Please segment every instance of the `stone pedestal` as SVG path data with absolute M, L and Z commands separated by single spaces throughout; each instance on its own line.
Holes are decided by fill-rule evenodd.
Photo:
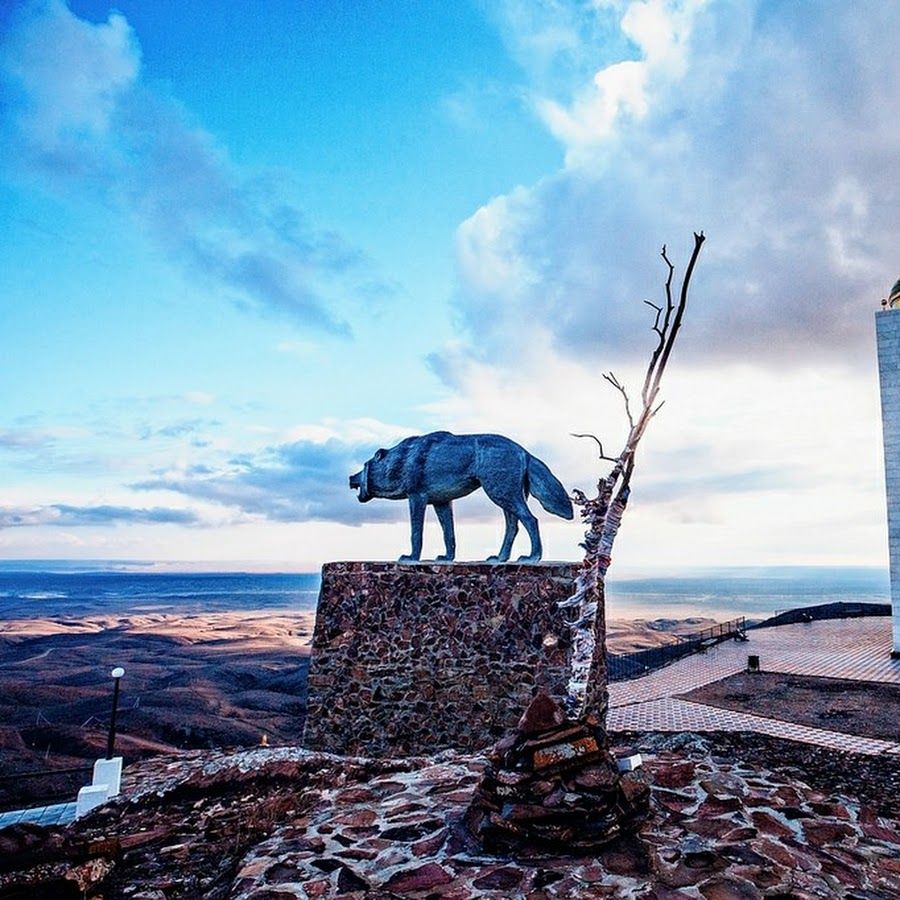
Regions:
M 484 750 L 513 728 L 539 687 L 555 698 L 563 698 L 569 674 L 571 645 L 564 615 L 556 604 L 571 595 L 577 563 L 524 564 L 337 562 L 324 565 L 309 678 L 309 700 L 304 745 L 312 749 L 344 754 L 389 756 L 432 753 L 445 748 Z

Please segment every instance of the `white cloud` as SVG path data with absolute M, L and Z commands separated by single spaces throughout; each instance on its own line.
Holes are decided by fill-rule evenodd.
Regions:
M 411 433 L 411 429 L 365 418 L 348 421 L 330 420 L 296 426 L 288 430 L 281 441 L 202 463 L 181 460 L 132 485 L 136 490 L 153 492 L 162 497 L 175 493 L 209 505 L 239 511 L 246 521 L 268 520 L 289 523 L 312 521 L 329 521 L 352 525 L 399 520 L 405 515 L 406 504 L 386 503 L 359 504 L 356 494 L 349 487 L 348 479 L 380 445 L 390 446 Z
M 14 507 L 0 506 L 0 529 L 47 526 L 60 527 L 107 527 L 124 523 L 131 524 L 195 525 L 199 523 L 198 515 L 190 510 L 181 508 L 161 507 L 140 508 L 109 504 L 77 505 L 59 503 L 46 506 Z
M 210 405 L 215 402 L 216 398 L 215 395 L 205 391 L 195 390 L 185 392 L 184 398 L 188 403 L 199 405 Z
M 567 148 L 567 164 L 591 163 L 594 148 L 612 137 L 621 118 L 641 119 L 650 111 L 654 90 L 660 82 L 668 86 L 679 81 L 686 71 L 688 43 L 695 15 L 704 5 L 704 0 L 674 4 L 658 0 L 640 0 L 626 6 L 620 22 L 622 34 L 636 46 L 640 58 L 614 62 L 598 70 L 589 85 L 581 89 L 568 107 L 551 99 L 539 97 L 536 101 L 538 111 L 550 130 Z
M 803 11 L 749 2 L 714 4 L 649 0 L 624 4 L 600 4 L 605 13 L 618 15 L 617 39 L 581 44 L 575 56 L 604 58 L 616 47 L 618 56 L 599 66 L 563 99 L 534 80 L 543 117 L 565 148 L 566 164 L 560 171 L 488 202 L 461 225 L 458 232 L 459 304 L 474 349 L 484 355 L 515 356 L 536 328 L 546 328 L 561 353 L 598 358 L 635 351 L 634 337 L 644 326 L 641 298 L 658 298 L 663 274 L 653 255 L 667 241 L 676 264 L 686 261 L 692 230 L 704 229 L 709 237 L 700 265 L 682 351 L 690 359 L 742 360 L 784 365 L 798 359 L 865 361 L 871 350 L 871 313 L 896 276 L 900 197 L 900 61 L 892 45 L 900 24 L 900 6 L 885 2 L 871 4 L 865 17 L 836 1 Z
M 93 24 L 77 17 L 61 0 L 30 0 L 13 13 L 0 42 L 0 88 L 8 101 L 0 120 L 0 155 L 10 171 L 47 191 L 85 191 L 93 202 L 102 201 L 126 214 L 139 230 L 167 252 L 172 260 L 236 305 L 284 317 L 313 330 L 344 336 L 351 334 L 348 311 L 362 300 L 371 304 L 392 293 L 363 254 L 332 231 L 311 226 L 302 211 L 289 201 L 294 186 L 282 177 L 241 170 L 212 134 L 203 129 L 178 102 L 151 89 L 140 77 L 140 49 L 136 35 L 121 13 L 112 13 L 106 23 Z
M 861 373 L 845 367 L 808 367 L 780 373 L 745 364 L 699 368 L 682 366 L 677 349 L 662 389 L 666 405 L 649 428 L 640 450 L 631 504 L 616 546 L 616 564 L 644 568 L 652 565 L 885 564 L 886 550 L 878 391 L 872 371 Z M 546 346 L 523 359 L 516 370 L 449 354 L 439 360 L 457 392 L 428 411 L 457 431 L 495 431 L 508 434 L 546 461 L 569 489 L 577 487 L 589 492 L 610 465 L 597 460 L 595 444 L 570 437 L 571 432 L 593 432 L 603 440 L 608 453 L 619 452 L 627 428 L 618 395 L 601 379 L 599 372 L 558 354 Z M 581 527 L 542 516 L 549 558 L 576 558 Z M 635 397 L 643 374 L 640 363 L 616 369 Z
M 22 6 L 5 43 L 2 58 L 3 67 L 27 87 L 30 103 L 20 112 L 20 122 L 36 147 L 52 152 L 83 136 L 103 137 L 108 131 L 115 107 L 123 93 L 131 87 L 137 78 L 140 66 L 140 51 L 130 27 L 122 14 L 112 13 L 106 23 L 94 25 L 72 15 L 61 0 L 46 0 Z

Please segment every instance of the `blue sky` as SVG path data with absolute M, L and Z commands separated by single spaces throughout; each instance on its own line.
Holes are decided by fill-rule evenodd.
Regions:
M 378 447 L 435 428 L 508 433 L 547 460 L 569 487 L 589 485 L 599 472 L 589 446 L 568 437 L 575 430 L 621 440 L 623 416 L 598 375 L 610 367 L 635 384 L 650 341 L 642 299 L 660 294 L 662 243 L 683 264 L 694 228 L 708 233 L 689 318 L 666 387 L 668 406 L 649 434 L 619 552 L 626 565 L 884 563 L 886 552 L 872 313 L 897 274 L 900 65 L 892 46 L 900 11 L 892 2 L 850 5 L 681 0 L 334 3 L 21 2 L 2 5 L 0 27 L 0 557 L 144 558 L 307 568 L 330 558 L 399 556 L 407 540 L 402 503 L 356 504 L 345 477 Z M 474 497 L 458 509 L 460 555 L 478 558 L 496 550 L 502 529 L 496 510 Z M 579 525 L 543 519 L 549 556 L 578 557 Z M 433 524 L 425 548 L 439 550 Z

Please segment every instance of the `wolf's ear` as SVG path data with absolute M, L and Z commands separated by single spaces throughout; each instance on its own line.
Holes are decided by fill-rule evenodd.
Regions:
M 388 452 L 382 448 L 377 451 L 374 456 L 374 461 L 379 461 L 385 457 Z

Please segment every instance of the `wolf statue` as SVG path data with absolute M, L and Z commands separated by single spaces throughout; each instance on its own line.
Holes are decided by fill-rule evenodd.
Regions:
M 424 515 L 427 504 L 433 506 L 442 529 L 446 551 L 437 561 L 454 561 L 456 545 L 451 502 L 483 487 L 489 498 L 503 510 L 506 522 L 505 534 L 499 553 L 489 558 L 488 562 L 507 562 L 521 521 L 530 537 L 532 551 L 518 562 L 535 562 L 541 560 L 542 548 L 537 520 L 525 502 L 531 492 L 547 511 L 566 519 L 573 519 L 573 505 L 564 487 L 545 464 L 510 439 L 494 434 L 457 435 L 442 431 L 406 439 L 390 449 L 379 449 L 360 471 L 349 478 L 350 487 L 359 491 L 358 500 L 364 503 L 372 498 L 409 499 L 412 552 L 399 558 L 401 562 L 418 561 L 421 555 Z

